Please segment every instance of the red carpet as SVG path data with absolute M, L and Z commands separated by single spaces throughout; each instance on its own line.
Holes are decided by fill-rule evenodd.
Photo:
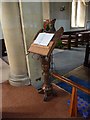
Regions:
M 18 87 L 14 87 L 8 84 L 10 83 L 6 82 L 2 84 L 2 114 L 3 118 L 68 118 L 69 116 L 69 109 L 67 104 L 67 100 L 70 99 L 70 95 L 64 91 L 56 87 L 55 88 L 57 91 L 57 97 L 53 97 L 50 101 L 46 102 L 43 101 L 43 95 L 39 94 L 38 93 L 34 87 L 30 86 Z

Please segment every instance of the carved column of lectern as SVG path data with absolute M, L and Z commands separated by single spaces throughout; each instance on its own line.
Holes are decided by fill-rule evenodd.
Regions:
M 44 84 L 42 88 L 42 89 L 44 93 L 44 101 L 47 101 L 48 100 L 48 96 L 52 96 L 51 95 L 55 96 L 56 94 L 56 93 L 53 89 L 50 79 L 50 66 L 51 56 L 47 57 L 41 56 L 41 60 L 43 73 L 42 73 L 44 77 Z
M 38 45 L 32 43 L 28 51 L 32 53 L 39 54 L 41 59 L 41 63 L 43 72 L 42 73 L 44 77 L 44 85 L 42 86 L 42 90 L 40 91 L 43 91 L 44 95 L 44 101 L 47 101 L 49 97 L 49 96 L 56 95 L 54 90 L 53 89 L 51 82 L 49 78 L 50 78 L 50 66 L 51 58 L 51 54 L 58 40 L 60 40 L 61 37 L 64 31 L 63 27 L 62 27 L 57 31 L 56 31 L 54 36 L 52 40 L 51 41 L 48 46 L 44 46 Z M 36 36 L 40 33 L 39 31 L 38 34 Z

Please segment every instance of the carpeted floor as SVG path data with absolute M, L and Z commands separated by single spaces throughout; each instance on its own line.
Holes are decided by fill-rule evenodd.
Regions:
M 78 67 L 66 74 L 65 73 L 65 77 L 70 77 L 68 76 L 73 75 L 79 78 L 88 82 L 89 81 L 90 83 L 90 68 L 83 66 L 85 65 L 80 65 L 82 66 Z
M 8 82 L 4 82 L 2 85 L 2 114 L 3 118 L 12 118 L 12 119 L 13 120 L 13 118 L 67 118 L 70 117 L 69 114 L 69 108 L 67 104 L 68 99 L 70 99 L 70 94 L 69 94 L 61 89 L 57 88 L 59 87 L 54 87 L 54 88 L 57 92 L 57 96 L 52 98 L 50 101 L 46 102 L 43 101 L 43 95 L 38 93 L 34 87 L 30 86 L 19 87 L 15 87 L 11 86 Z
M 78 67 L 83 64 L 84 60 L 85 52 L 85 47 L 83 46 L 84 47 L 81 46 L 77 48 L 74 47 L 70 50 L 65 50 L 61 52 L 58 52 L 53 55 L 54 67 L 55 70 L 62 75 L 63 75 Z
M 58 72 L 63 75 L 69 72 L 82 64 L 83 64 L 85 51 L 85 48 L 84 47 L 74 48 L 76 47 L 72 48 L 71 50 L 55 49 L 54 49 L 53 53 L 54 63 L 54 69 Z M 2 61 L 2 59 L 0 59 L 0 64 L 1 62 L 2 67 L 0 67 L 0 75 L 2 75 L 2 81 L 0 81 L 1 84 L 2 82 L 8 80 L 9 76 L 9 71 L 10 69 L 8 64 L 6 63 L 9 63 L 8 60 L 7 56 L 4 56 Z

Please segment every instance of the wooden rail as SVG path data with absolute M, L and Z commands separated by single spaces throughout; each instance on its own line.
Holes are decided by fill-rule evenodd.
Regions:
M 79 89 L 84 92 L 90 95 L 90 90 L 82 86 L 77 84 L 69 79 L 68 79 L 63 76 L 61 76 L 61 75 L 54 72 L 49 73 L 52 74 L 50 75 L 57 79 L 66 83 L 72 86 L 72 92 L 71 97 L 70 108 L 69 113 L 70 111 L 70 116 L 72 117 L 76 117 L 77 115 L 77 89 Z
M 52 72 L 51 75 L 52 76 L 58 79 L 59 80 L 64 82 L 78 89 L 79 89 L 88 94 L 90 94 L 90 90 L 80 85 L 79 85 L 76 83 L 67 78 L 66 79 L 63 75 L 62 77 L 61 75 L 54 72 Z

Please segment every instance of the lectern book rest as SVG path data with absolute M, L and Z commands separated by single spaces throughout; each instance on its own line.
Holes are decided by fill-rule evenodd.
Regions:
M 40 44 L 36 44 L 37 41 L 36 42 L 35 41 L 31 45 L 28 51 L 32 53 L 38 54 L 42 56 L 49 56 L 53 50 L 58 40 L 60 40 L 62 34 L 63 34 L 63 31 L 64 31 L 63 27 L 62 27 L 57 31 L 54 34 L 51 33 L 51 36 L 50 37 L 47 37 L 47 34 L 45 39 L 50 39 L 50 40 L 46 40 L 49 41 L 47 45 L 43 45 L 44 44 L 40 45 Z M 37 38 L 40 33 L 38 33 Z M 35 39 L 35 40 L 37 40 Z M 41 38 L 40 38 L 41 39 Z M 51 38 L 51 39 L 50 38 Z M 42 41 L 42 40 L 41 41 Z M 45 42 L 44 43 L 45 43 Z

